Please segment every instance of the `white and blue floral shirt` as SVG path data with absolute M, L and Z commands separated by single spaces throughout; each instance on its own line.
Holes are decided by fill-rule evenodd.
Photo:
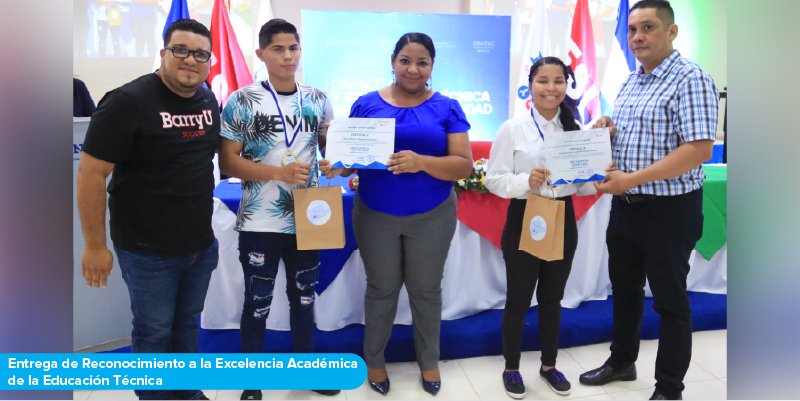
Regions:
M 318 187 L 317 150 L 321 127 L 333 119 L 332 106 L 325 92 L 314 87 L 298 84 L 299 92 L 302 97 L 302 114 L 298 93 L 275 93 L 284 117 L 279 116 L 277 104 L 264 83 L 258 82 L 233 92 L 223 110 L 221 136 L 232 141 L 243 142 L 242 156 L 257 163 L 279 166 L 288 149 L 295 160 L 311 164 L 311 170 L 308 181 L 301 185 L 291 185 L 278 180 L 266 181 L 242 181 L 242 197 L 237 215 L 235 230 L 240 231 L 295 233 L 295 224 L 292 188 Z M 292 145 L 287 147 L 287 139 Z

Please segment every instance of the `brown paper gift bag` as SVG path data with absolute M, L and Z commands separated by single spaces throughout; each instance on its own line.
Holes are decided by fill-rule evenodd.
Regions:
M 297 241 L 297 250 L 336 249 L 343 248 L 345 244 L 342 198 L 342 190 L 340 186 L 330 186 L 326 187 L 302 188 L 293 188 L 294 205 Z
M 564 223 L 565 205 L 563 201 L 546 198 L 531 193 L 527 199 L 520 238 L 519 249 L 546 261 L 563 260 L 564 236 Z

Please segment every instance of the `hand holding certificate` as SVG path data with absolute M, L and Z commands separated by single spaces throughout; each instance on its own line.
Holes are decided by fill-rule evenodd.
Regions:
M 391 118 L 346 118 L 333 120 L 328 129 L 326 151 L 326 159 L 330 160 L 333 168 L 386 169 L 390 156 L 394 153 L 395 119 Z
M 603 180 L 605 176 L 605 171 L 612 162 L 609 128 L 598 128 L 589 130 L 569 131 L 548 136 L 545 142 L 545 164 L 550 173 L 550 184 L 557 185 Z

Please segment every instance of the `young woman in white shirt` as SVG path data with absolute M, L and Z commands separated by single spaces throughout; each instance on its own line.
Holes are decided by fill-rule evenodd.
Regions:
M 501 197 L 511 199 L 501 241 L 501 246 L 506 266 L 507 286 L 507 298 L 502 321 L 503 352 L 505 360 L 505 369 L 502 376 L 506 392 L 510 397 L 518 399 L 525 397 L 525 388 L 519 368 L 524 319 L 531 303 L 533 293 L 536 288 L 539 311 L 539 332 L 541 343 L 541 361 L 540 376 L 555 393 L 567 396 L 572 388 L 569 381 L 555 368 L 560 328 L 561 310 L 560 302 L 563 296 L 577 244 L 577 229 L 571 195 L 588 195 L 596 193 L 593 183 L 559 185 L 554 187 L 547 184 L 548 173 L 544 166 L 544 143 L 548 138 L 561 132 L 581 129 L 564 101 L 569 68 L 557 57 L 541 57 L 530 67 L 529 85 L 533 100 L 530 114 L 509 120 L 501 125 L 491 149 L 485 185 L 493 193 Z M 554 197 L 565 202 L 564 259 L 556 261 L 545 261 L 518 249 L 527 197 L 531 192 L 550 198 Z

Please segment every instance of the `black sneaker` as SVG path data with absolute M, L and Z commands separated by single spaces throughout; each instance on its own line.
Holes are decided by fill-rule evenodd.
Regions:
M 310 390 L 318 394 L 326 396 L 334 396 L 340 393 L 340 390 Z
M 502 377 L 506 393 L 512 398 L 516 399 L 520 399 L 525 398 L 526 392 L 523 380 L 521 374 L 517 371 L 503 371 Z
M 261 400 L 262 398 L 262 392 L 259 390 L 244 390 L 240 396 L 240 400 Z
M 554 392 L 560 395 L 569 395 L 571 391 L 571 385 L 570 383 L 561 372 L 554 368 L 547 371 L 545 371 L 540 368 L 540 375 L 542 378 Z
M 658 389 L 656 389 L 650 398 L 650 400 L 682 400 L 682 396 L 681 392 L 678 392 L 677 395 L 673 394 L 669 394 L 665 393 Z

